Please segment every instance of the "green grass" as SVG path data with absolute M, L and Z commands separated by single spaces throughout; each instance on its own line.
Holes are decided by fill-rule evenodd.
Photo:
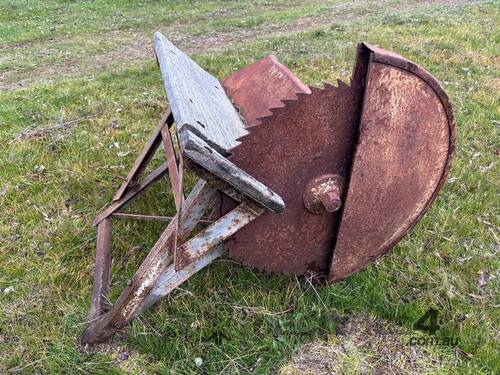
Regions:
M 242 40 L 229 49 L 194 55 L 197 62 L 220 78 L 272 52 L 308 85 L 349 78 L 357 41 L 365 40 L 401 54 L 423 66 L 442 82 L 455 108 L 458 135 L 457 148 L 449 180 L 428 214 L 394 251 L 365 270 L 340 283 L 315 290 L 303 278 L 271 276 L 240 267 L 228 259 L 220 260 L 194 277 L 114 339 L 112 349 L 86 352 L 78 343 L 88 312 L 92 279 L 95 233 L 91 223 L 97 211 L 108 203 L 167 105 L 158 68 L 148 58 L 130 67 L 113 67 L 90 75 L 85 70 L 61 79 L 55 70 L 52 84 L 32 81 L 29 88 L 0 92 L 0 208 L 0 289 L 15 288 L 9 293 L 0 293 L 0 370 L 27 373 L 186 373 L 198 371 L 194 358 L 203 358 L 206 373 L 275 373 L 301 344 L 335 335 L 337 316 L 352 311 L 373 314 L 408 329 L 430 306 L 439 309 L 442 325 L 438 335 L 458 337 L 460 348 L 472 357 L 455 356 L 453 348 L 430 348 L 443 361 L 442 373 L 494 374 L 500 372 L 498 340 L 499 218 L 499 70 L 500 7 L 498 1 L 451 6 L 392 3 L 398 11 L 387 13 L 378 8 L 360 15 L 361 4 L 348 15 L 315 29 L 278 36 L 268 35 Z M 187 22 L 187 36 L 258 28 L 270 21 L 286 24 L 303 16 L 316 17 L 322 7 L 330 9 L 339 2 L 321 2 L 308 6 L 301 3 L 248 6 L 245 2 L 182 3 L 132 2 L 31 2 L 13 1 L 0 4 L 1 68 L 17 69 L 14 63 L 21 52 L 16 45 L 24 45 L 19 69 L 13 77 L 30 78 L 30 68 L 53 61 L 36 55 L 51 45 L 51 38 L 67 40 L 68 54 L 65 65 L 92 54 L 96 45 L 108 52 L 109 36 L 116 32 L 126 40 L 141 28 L 145 34 L 174 23 Z M 161 224 L 122 222 L 114 225 L 113 300 L 163 228 Z M 168 215 L 174 211 L 167 183 L 156 186 L 130 209 Z M 10 142 L 27 127 L 39 128 L 75 119 L 82 119 L 59 141 L 56 135 Z M 478 272 L 486 272 L 492 276 L 486 288 L 477 287 Z M 118 363 L 116 352 L 131 351 L 131 359 Z

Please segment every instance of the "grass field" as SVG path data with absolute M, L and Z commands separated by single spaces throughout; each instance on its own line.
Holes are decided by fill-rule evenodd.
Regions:
M 307 347 L 314 344 L 319 356 L 332 356 L 337 373 L 387 373 L 396 368 L 412 373 L 500 374 L 499 338 L 499 182 L 500 1 L 321 1 L 225 2 L 31 1 L 0 1 L 0 217 L 0 373 L 280 373 L 310 373 L 297 367 L 297 354 L 311 359 Z M 458 134 L 457 149 L 449 180 L 428 214 L 395 250 L 362 272 L 329 287 L 319 287 L 302 278 L 271 276 L 246 269 L 225 257 L 198 274 L 108 344 L 84 349 L 77 343 L 87 320 L 93 271 L 95 232 L 91 223 L 96 213 L 111 199 L 167 105 L 158 68 L 153 60 L 151 36 L 158 29 L 192 53 L 200 65 L 220 78 L 268 54 L 274 54 L 307 84 L 318 85 L 323 81 L 349 80 L 357 41 L 367 41 L 399 53 L 420 64 L 441 81 L 454 106 Z M 162 224 L 116 221 L 111 300 L 116 298 L 163 228 Z M 431 306 L 439 311 L 440 328 L 436 336 L 458 338 L 458 346 L 432 346 L 417 348 L 418 366 L 400 362 L 410 351 L 408 337 L 425 335 L 411 327 Z M 174 205 L 166 183 L 157 186 L 129 208 L 133 212 L 172 214 Z M 361 316 L 377 319 L 376 330 L 365 331 L 379 346 L 356 346 L 362 339 L 340 322 Z M 391 363 L 381 362 L 376 350 L 392 347 Z M 345 351 L 345 342 L 354 343 L 354 349 Z M 204 364 L 198 368 L 194 358 L 201 358 Z

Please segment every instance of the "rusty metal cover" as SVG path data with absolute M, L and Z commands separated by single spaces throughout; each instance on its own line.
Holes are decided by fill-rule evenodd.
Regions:
M 364 43 L 359 48 L 354 80 L 359 82 L 366 76 L 366 82 L 360 126 L 360 133 L 353 162 L 345 205 L 330 268 L 329 281 L 340 280 L 361 269 L 389 250 L 417 223 L 427 210 L 445 181 L 449 168 L 455 137 L 455 122 L 447 96 L 434 78 L 422 68 L 398 55 Z
M 272 115 L 271 109 L 285 106 L 283 100 L 295 100 L 300 93 L 311 94 L 310 88 L 303 84 L 289 69 L 279 62 L 275 56 L 270 55 L 230 75 L 223 80 L 222 85 L 226 92 L 245 120 L 245 126 L 249 128 L 261 124 L 260 118 Z M 219 191 L 212 205 L 212 212 L 213 218 L 219 218 L 237 205 L 236 201 Z

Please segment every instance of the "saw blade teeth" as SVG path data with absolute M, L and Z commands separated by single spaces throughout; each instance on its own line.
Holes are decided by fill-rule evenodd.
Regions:
M 263 117 L 260 118 L 260 120 L 264 120 L 275 115 L 284 111 L 286 111 L 286 108 L 289 104 L 297 101 L 297 99 L 283 99 L 285 100 L 280 100 L 281 105 L 276 106 L 271 108 L 269 108 L 269 110 L 271 113 L 270 115 Z
M 324 89 L 326 90 L 330 90 L 335 89 L 335 86 L 330 83 L 325 81 L 323 84 L 324 85 Z
M 324 91 L 324 88 L 322 88 L 314 86 L 309 86 L 309 87 L 311 91 L 311 95 L 315 95 L 319 93 Z
M 300 92 L 296 93 L 297 99 L 297 100 L 301 100 L 306 97 L 310 96 L 312 93 L 309 86 L 306 87 L 308 88 L 309 92 Z
M 254 126 L 247 128 L 247 134 L 245 134 L 237 138 L 235 141 L 237 144 L 233 147 L 227 150 L 227 151 L 229 154 L 233 154 L 234 150 L 238 149 L 244 141 L 245 139 L 246 138 L 250 136 L 252 132 L 252 128 L 254 128 Z
M 287 105 L 288 106 L 293 103 L 297 101 L 299 99 L 297 98 L 293 99 L 283 99 L 282 102 L 286 108 Z
M 295 98 L 288 98 L 277 101 L 276 105 L 267 109 L 267 113 L 264 115 L 256 118 L 255 122 L 246 128 L 248 133 L 236 139 L 237 145 L 229 150 L 227 151 L 231 154 L 243 144 L 246 138 L 256 131 L 267 122 L 272 121 L 272 118 L 286 112 L 290 106 L 292 106 L 297 102 L 303 100 L 308 97 L 323 93 L 326 91 L 338 90 L 340 88 L 351 88 L 341 80 L 337 80 L 339 87 L 337 87 L 330 83 L 325 81 L 322 82 L 322 87 L 312 86 L 307 86 L 310 92 L 295 92 Z

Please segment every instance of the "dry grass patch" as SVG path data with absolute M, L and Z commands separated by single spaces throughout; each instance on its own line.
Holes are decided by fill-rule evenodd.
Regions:
M 337 331 L 337 335 L 332 337 L 327 341 L 317 341 L 301 346 L 288 364 L 282 367 L 279 373 L 283 375 L 330 374 L 420 374 L 438 371 L 444 367 L 443 359 L 423 347 L 408 345 L 407 331 L 387 321 L 363 314 L 353 314 L 346 317 Z

